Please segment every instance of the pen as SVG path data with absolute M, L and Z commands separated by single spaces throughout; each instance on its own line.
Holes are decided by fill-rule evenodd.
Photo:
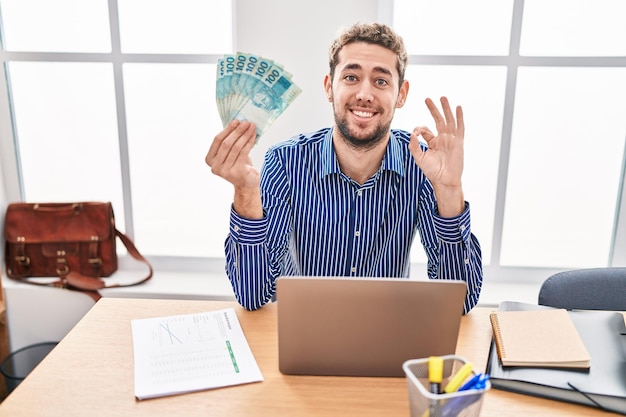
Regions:
M 489 375 L 483 374 L 477 374 L 463 385 L 458 391 L 463 391 L 473 389 L 484 389 L 488 380 L 489 380 Z
M 443 358 L 435 356 L 431 356 L 429 359 L 429 375 L 430 393 L 437 395 L 441 393 L 441 385 L 443 377 Z M 439 407 L 438 400 L 431 398 L 429 406 L 429 417 L 439 417 Z
M 467 378 L 472 372 L 473 366 L 471 363 L 467 362 L 460 369 L 452 378 L 445 387 L 444 390 L 445 393 L 451 393 L 457 391 L 461 385 Z

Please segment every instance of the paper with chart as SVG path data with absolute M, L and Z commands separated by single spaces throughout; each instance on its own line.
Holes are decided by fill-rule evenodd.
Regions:
M 234 119 L 251 121 L 255 124 L 257 132 L 257 140 L 298 96 L 302 90 L 292 81 L 292 76 L 282 65 L 261 56 L 247 53 L 238 52 L 234 54 L 229 54 L 218 60 L 216 80 L 216 100 L 220 116 L 224 127 Z
M 263 377 L 247 342 L 234 309 L 225 309 L 209 312 L 131 320 L 134 356 L 135 395 L 139 400 L 144 399 L 261 381 Z

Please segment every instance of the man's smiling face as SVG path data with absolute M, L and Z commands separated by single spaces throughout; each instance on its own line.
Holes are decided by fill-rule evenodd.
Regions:
M 362 42 L 354 42 L 344 46 L 339 53 L 339 58 L 333 80 L 328 75 L 325 80 L 326 91 L 333 104 L 336 132 L 349 144 L 356 148 L 369 149 L 387 138 L 396 107 L 401 107 L 404 103 L 409 84 L 405 82 L 399 87 L 399 75 L 397 71 L 397 55 L 388 49 L 378 45 Z

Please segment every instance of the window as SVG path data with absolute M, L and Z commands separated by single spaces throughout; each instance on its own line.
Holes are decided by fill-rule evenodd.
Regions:
M 408 104 L 397 112 L 394 128 L 433 124 L 422 99 L 447 95 L 454 104 L 462 104 L 466 117 L 465 193 L 472 206 L 473 229 L 482 244 L 486 277 L 514 281 L 545 278 L 555 269 L 626 264 L 626 195 L 624 182 L 626 119 L 626 27 L 619 21 L 626 11 L 623 0 L 369 0 L 340 3 L 330 17 L 324 4 L 310 2 L 295 8 L 289 0 L 266 3 L 251 0 L 0 0 L 0 58 L 4 66 L 0 95 L 10 97 L 10 113 L 0 101 L 1 169 L 17 171 L 21 197 L 29 201 L 64 200 L 112 200 L 119 228 L 132 236 L 140 249 L 159 268 L 183 269 L 211 267 L 223 274 L 223 242 L 227 233 L 232 186 L 212 174 L 203 161 L 213 135 L 221 129 L 214 98 L 216 62 L 224 54 L 248 48 L 289 65 L 304 93 L 276 126 L 253 156 L 257 166 L 269 144 L 296 133 L 325 127 L 333 120 L 320 83 L 327 67 L 327 48 L 338 27 L 377 16 L 391 24 L 404 36 L 411 57 L 407 75 L 411 85 Z M 419 244 L 415 244 L 413 272 L 418 276 L 425 258 Z M 8 157 L 5 132 L 10 130 L 17 148 L 18 159 Z M 269 28 L 257 17 L 266 12 L 282 24 Z M 285 36 L 300 31 L 309 34 L 319 31 L 320 36 Z
M 3 52 L 14 122 L 14 138 L 18 149 L 23 199 L 27 201 L 62 201 L 85 200 L 113 201 L 118 227 L 133 236 L 138 247 L 148 256 L 223 258 L 223 240 L 227 233 L 230 191 L 227 183 L 211 174 L 204 161 L 209 142 L 209 133 L 221 130 L 221 124 L 215 106 L 215 83 L 216 63 L 220 56 L 233 51 L 233 5 L 231 0 L 55 0 L 0 0 Z
M 474 0 L 394 0 L 392 23 L 404 37 L 410 56 L 410 66 L 407 71 L 412 99 L 396 116 L 397 125 L 430 124 L 431 118 L 423 102 L 415 98 L 447 95 L 453 103 L 462 104 L 466 118 L 466 163 L 464 177 L 466 197 L 472 205 L 473 229 L 481 241 L 485 264 L 492 269 L 517 268 L 522 277 L 524 268 L 584 268 L 624 263 L 624 211 L 623 207 L 626 131 L 626 31 L 621 18 L 626 12 L 626 4 L 619 0 Z

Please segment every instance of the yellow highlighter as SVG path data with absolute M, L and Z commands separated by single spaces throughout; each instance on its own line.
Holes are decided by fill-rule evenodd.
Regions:
M 452 378 L 445 387 L 444 390 L 445 393 L 450 393 L 455 392 L 459 389 L 462 384 L 472 372 L 473 367 L 471 363 L 467 362 L 460 369 Z
M 441 385 L 443 378 L 443 358 L 435 356 L 431 356 L 429 359 L 429 374 L 430 392 L 437 395 L 441 393 Z M 430 399 L 429 408 L 425 414 L 430 417 L 440 417 L 439 401 L 435 399 Z
M 441 385 L 443 377 L 443 358 L 435 356 L 431 356 L 429 359 L 429 374 L 430 392 L 434 394 L 441 394 Z

